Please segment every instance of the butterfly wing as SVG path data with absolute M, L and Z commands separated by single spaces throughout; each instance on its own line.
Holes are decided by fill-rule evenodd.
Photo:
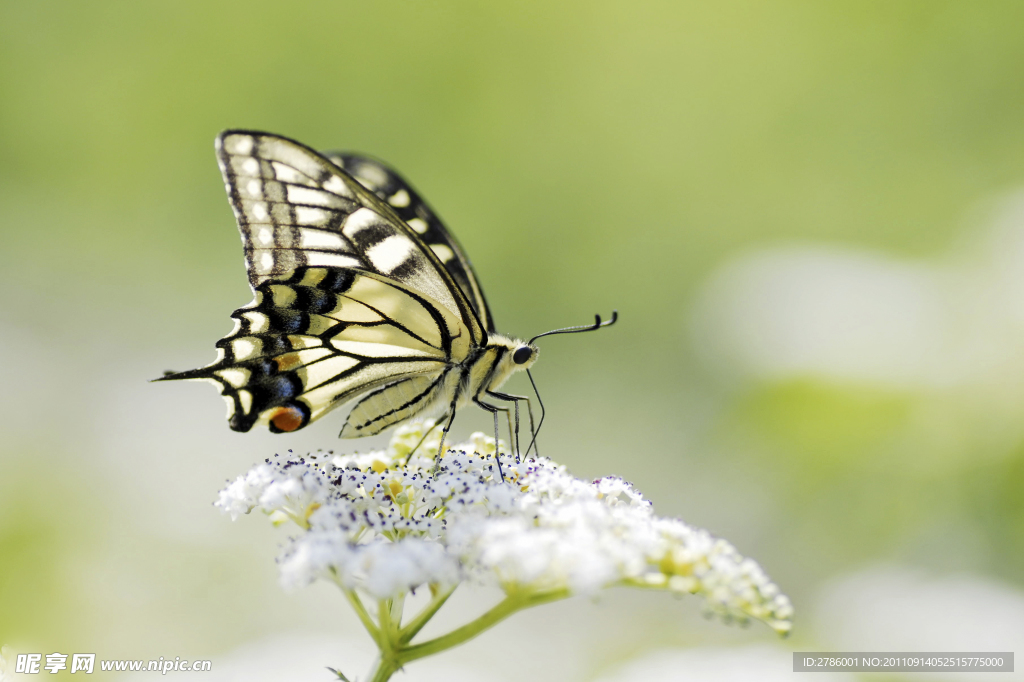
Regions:
M 478 318 L 489 332 L 496 331 L 491 313 L 481 286 L 470 261 L 462 247 L 431 208 L 402 176 L 382 162 L 367 156 L 343 152 L 326 152 L 324 156 L 343 169 L 390 206 L 402 221 L 413 229 L 430 248 L 465 294 Z
M 300 266 L 348 267 L 375 273 L 394 280 L 435 300 L 465 322 L 475 342 L 482 342 L 486 334 L 465 294 L 433 251 L 389 206 L 338 166 L 311 149 L 293 140 L 267 133 L 233 130 L 222 133 L 217 140 L 217 155 L 244 244 L 247 271 L 253 289 L 266 280 L 287 278 Z
M 455 390 L 448 378 L 451 365 L 461 363 L 474 347 L 486 342 L 486 332 L 464 292 L 435 253 L 393 209 L 338 166 L 302 144 L 273 134 L 235 130 L 222 133 L 217 140 L 217 155 L 243 241 L 247 270 L 256 300 L 232 314 L 237 328 L 217 344 L 219 359 L 205 368 L 169 375 L 164 379 L 205 379 L 218 385 L 228 404 L 229 425 L 237 431 L 248 431 L 255 423 L 267 423 L 273 431 L 295 431 L 338 405 L 362 397 L 342 431 L 343 436 L 368 435 L 432 407 L 441 392 Z
M 444 307 L 396 281 L 350 268 L 326 268 L 301 266 L 287 280 L 264 280 L 256 285 L 254 303 L 233 312 L 236 328 L 217 343 L 218 359 L 210 366 L 163 377 L 167 379 L 203 379 L 217 384 L 227 403 L 229 424 L 235 431 L 248 431 L 257 423 L 266 423 L 273 432 L 296 431 L 335 407 L 368 393 L 378 396 L 346 422 L 343 437 L 370 435 L 431 407 L 445 387 L 452 359 L 463 358 L 469 353 L 469 333 L 459 319 Z

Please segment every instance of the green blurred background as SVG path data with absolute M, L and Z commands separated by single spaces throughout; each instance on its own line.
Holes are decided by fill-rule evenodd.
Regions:
M 209 506 L 223 482 L 279 449 L 370 447 L 336 440 L 340 414 L 289 437 L 229 432 L 220 398 L 208 386 L 147 384 L 163 371 L 205 365 L 233 310 L 249 300 L 239 241 L 213 154 L 212 138 L 228 126 L 272 130 L 319 148 L 365 151 L 391 162 L 420 190 L 470 252 L 502 331 L 523 337 L 619 309 L 620 324 L 599 334 L 546 340 L 535 374 L 549 408 L 543 450 L 583 476 L 623 475 L 653 499 L 658 511 L 713 530 L 759 561 L 796 603 L 794 639 L 777 646 L 769 630 L 703 622 L 697 601 L 624 593 L 544 607 L 446 656 L 465 665 L 488 665 L 499 645 L 532 646 L 536 655 L 493 678 L 592 679 L 658 649 L 768 645 L 796 649 L 1010 648 L 1024 639 L 1024 462 L 1024 227 L 1019 193 L 1024 184 L 1024 6 L 1016 2 L 349 2 L 18 2 L 0 1 L 0 448 L 0 641 L 19 651 L 96 652 L 100 658 L 208 658 L 292 632 L 358 638 L 359 627 L 341 598 L 324 585 L 288 595 L 278 589 L 273 561 L 279 536 L 257 518 L 233 523 Z M 890 617 L 866 605 L 882 583 L 909 602 Z M 949 597 L 948 622 L 929 635 L 920 614 Z M 460 436 L 487 426 L 486 416 L 465 410 L 455 424 Z M 979 623 L 970 642 L 955 635 L 964 619 Z M 881 641 L 868 636 L 881 618 L 890 623 Z M 988 598 L 955 597 L 980 585 Z

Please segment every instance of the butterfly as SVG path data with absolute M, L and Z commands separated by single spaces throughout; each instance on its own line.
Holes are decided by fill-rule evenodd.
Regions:
M 617 319 L 549 332 L 525 341 L 498 333 L 480 283 L 462 247 L 410 185 L 381 161 L 351 153 L 320 153 L 294 140 L 264 132 L 230 129 L 217 136 L 216 154 L 243 242 L 246 267 L 255 300 L 232 313 L 236 328 L 216 344 L 218 357 L 210 366 L 166 375 L 159 380 L 206 380 L 218 386 L 227 404 L 229 427 L 243 433 L 260 423 L 276 433 L 293 432 L 309 425 L 339 405 L 352 404 L 339 436 L 346 438 L 369 436 L 414 418 L 434 417 L 447 436 L 457 410 L 471 402 L 494 415 L 496 442 L 499 412 L 509 417 L 510 438 L 513 428 L 507 402 L 515 405 L 517 450 L 519 401 L 526 401 L 535 440 L 530 399 L 498 391 L 511 374 L 529 369 L 538 358 L 536 339 L 549 334 L 596 329 Z

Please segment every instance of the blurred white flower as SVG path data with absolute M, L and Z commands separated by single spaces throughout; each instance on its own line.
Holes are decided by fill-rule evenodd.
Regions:
M 655 517 L 651 504 L 627 482 L 613 476 L 588 482 L 571 476 L 565 468 L 546 458 L 518 460 L 505 452 L 503 445 L 477 432 L 467 443 L 449 448 L 437 464 L 433 458 L 440 445 L 440 430 L 431 421 L 399 427 L 386 450 L 345 456 L 322 451 L 304 456 L 289 455 L 266 460 L 221 490 L 216 505 L 234 518 L 258 508 L 276 523 L 292 522 L 297 529 L 279 558 L 281 581 L 287 587 L 302 586 L 318 579 L 330 579 L 340 587 L 380 652 L 367 680 L 383 682 L 410 662 L 459 645 L 520 610 L 578 594 L 592 594 L 607 587 L 628 586 L 701 595 L 708 612 L 732 621 L 762 620 L 781 635 L 791 630 L 792 605 L 754 561 L 742 557 L 731 544 L 677 520 Z M 418 634 L 463 581 L 496 585 L 506 598 L 474 620 L 437 638 L 415 643 Z M 404 613 L 407 598 L 420 590 L 430 601 L 411 617 Z
M 771 248 L 749 254 L 722 266 L 699 295 L 692 320 L 697 347 L 727 374 L 767 379 L 813 376 L 903 388 L 929 388 L 989 383 L 1024 373 L 1024 198 L 1024 191 L 1004 198 L 988 210 L 988 231 L 959 245 L 948 257 L 904 261 L 878 252 L 840 246 L 808 245 Z
M 947 353 L 953 322 L 938 276 L 928 268 L 853 249 L 818 246 L 793 246 L 764 250 L 730 262 L 714 276 L 699 298 L 695 318 L 699 349 L 731 373 L 748 373 L 759 378 L 774 379 L 797 375 L 816 375 L 900 385 L 932 383 L 943 378 L 935 375 L 937 364 Z
M 303 456 L 290 455 L 265 461 L 226 487 L 215 504 L 234 517 L 258 508 L 276 521 L 291 520 L 298 528 L 279 560 L 282 583 L 293 588 L 324 577 L 377 599 L 393 599 L 428 585 L 433 592 L 445 592 L 464 580 L 497 585 L 508 594 L 590 594 L 611 586 L 633 586 L 701 595 L 709 611 L 731 620 L 760 619 L 781 634 L 791 629 L 792 605 L 755 562 L 740 555 L 730 543 L 677 520 L 656 517 L 650 503 L 628 483 L 614 476 L 589 482 L 572 477 L 565 468 L 546 458 L 517 461 L 502 451 L 503 482 L 495 465 L 493 440 L 480 434 L 446 452 L 436 475 L 432 475 L 440 430 L 436 428 L 407 463 L 407 456 L 425 434 L 421 423 L 400 427 L 387 450 L 360 455 L 337 455 L 321 452 Z
M 13 665 L 10 660 L 12 652 L 8 646 L 2 646 L 0 649 L 0 682 L 7 682 L 13 679 L 14 674 Z
M 879 566 L 837 578 L 824 587 L 815 610 L 818 638 L 832 651 L 1019 651 L 1024 640 L 1024 591 L 1019 586 L 1003 583 L 991 578 L 967 574 L 939 576 L 907 568 L 892 566 Z M 960 681 L 993 679 L 990 672 L 942 672 L 943 679 Z M 918 678 L 916 673 L 893 673 L 893 677 Z

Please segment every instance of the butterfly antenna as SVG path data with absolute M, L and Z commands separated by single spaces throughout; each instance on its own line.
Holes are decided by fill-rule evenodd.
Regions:
M 545 332 L 530 339 L 529 344 L 531 345 L 538 339 L 542 337 L 559 334 L 587 332 L 592 331 L 615 324 L 618 318 L 617 310 L 613 310 L 610 320 L 603 321 L 599 314 L 595 314 L 595 321 L 593 325 L 584 325 L 568 327 Z M 544 421 L 545 415 L 545 408 L 536 384 L 529 369 L 527 369 L 527 374 L 533 388 L 541 409 L 541 415 L 536 428 L 533 432 L 530 444 L 525 452 L 524 457 L 533 449 L 538 457 L 540 452 L 536 445 L 537 437 Z
M 603 327 L 611 326 L 617 321 L 618 315 L 614 309 L 611 318 L 604 322 L 599 314 L 595 315 L 595 323 L 592 325 L 584 325 L 568 327 L 545 332 L 532 338 L 528 343 L 532 345 L 534 341 L 542 337 L 559 334 L 593 331 Z

